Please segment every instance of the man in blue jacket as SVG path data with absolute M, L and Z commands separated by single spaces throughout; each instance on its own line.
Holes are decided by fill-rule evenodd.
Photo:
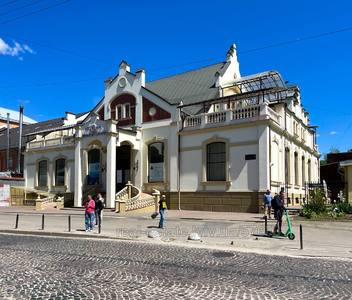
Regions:
M 272 196 L 270 190 L 268 189 L 264 195 L 263 199 L 264 207 L 264 219 L 268 214 L 270 220 L 271 218 L 271 208 Z

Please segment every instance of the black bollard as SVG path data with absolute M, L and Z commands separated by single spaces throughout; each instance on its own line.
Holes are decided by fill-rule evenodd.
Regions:
M 19 218 L 19 214 L 16 215 L 15 229 L 18 229 Z
M 71 232 L 71 217 L 69 214 L 68 219 L 68 232 Z
M 42 216 L 42 230 L 44 230 L 44 218 L 45 218 L 43 213 Z
M 99 220 L 98 228 L 98 232 L 100 235 L 101 231 L 101 217 Z
M 267 217 L 265 214 L 264 218 L 265 224 L 265 233 L 266 235 L 268 231 L 267 224 Z
M 303 250 L 303 231 L 301 223 L 300 226 L 300 249 Z

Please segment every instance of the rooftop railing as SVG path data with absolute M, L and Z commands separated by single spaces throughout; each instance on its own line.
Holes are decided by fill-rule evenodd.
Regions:
M 27 143 L 27 150 L 38 149 L 53 147 L 64 146 L 69 146 L 74 144 L 74 137 L 70 136 L 71 137 L 62 137 L 49 139 L 45 139 L 38 141 L 32 141 Z

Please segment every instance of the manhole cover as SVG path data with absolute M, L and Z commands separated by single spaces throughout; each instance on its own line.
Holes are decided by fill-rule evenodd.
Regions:
M 233 257 L 234 255 L 233 253 L 229 252 L 224 252 L 220 251 L 222 252 L 213 252 L 213 256 L 217 258 Z

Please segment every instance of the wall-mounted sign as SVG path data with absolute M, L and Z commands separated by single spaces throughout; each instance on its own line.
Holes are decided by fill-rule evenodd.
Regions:
M 256 160 L 256 154 L 246 154 L 245 156 L 245 160 Z

